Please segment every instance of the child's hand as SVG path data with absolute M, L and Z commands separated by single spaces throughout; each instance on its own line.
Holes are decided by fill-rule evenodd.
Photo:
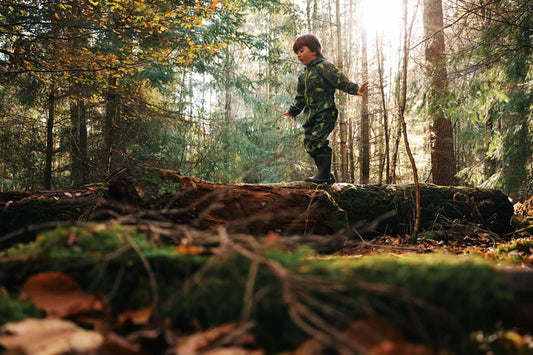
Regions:
M 296 117 L 296 116 L 291 115 L 291 114 L 287 112 L 282 115 L 285 116 L 292 118 L 295 122 L 297 120 Z
M 369 82 L 367 81 L 363 83 L 359 88 L 357 92 L 357 95 L 362 96 L 366 95 L 365 94 L 365 92 L 369 84 Z

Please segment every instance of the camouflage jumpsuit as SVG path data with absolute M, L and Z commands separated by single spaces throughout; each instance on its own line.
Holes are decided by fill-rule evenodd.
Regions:
M 297 94 L 292 105 L 290 107 L 288 113 L 296 117 L 302 110 L 305 117 L 305 121 L 303 126 L 305 131 L 304 142 L 304 146 L 307 152 L 313 157 L 325 154 L 330 154 L 331 150 L 328 138 L 329 134 L 333 131 L 338 115 L 338 111 L 335 105 L 334 93 L 337 88 L 347 93 L 355 95 L 359 87 L 358 85 L 350 80 L 332 64 L 326 61 L 323 56 L 319 55 L 318 58 L 310 63 L 299 76 L 297 87 Z

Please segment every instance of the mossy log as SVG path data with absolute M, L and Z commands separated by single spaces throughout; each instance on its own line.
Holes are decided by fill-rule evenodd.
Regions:
M 328 192 L 320 189 L 298 188 L 290 188 L 268 185 L 218 184 L 187 176 L 182 175 L 174 171 L 149 168 L 138 168 L 134 169 L 122 169 L 108 180 L 110 198 L 146 209 L 163 211 L 175 222 L 183 223 L 203 229 L 223 225 L 230 231 L 261 235 L 274 230 L 283 234 L 332 234 L 344 226 L 344 213 Z
M 459 346 L 472 330 L 494 329 L 500 320 L 531 321 L 515 313 L 516 300 L 513 290 L 499 272 L 494 263 L 476 258 L 445 256 L 342 258 L 314 258 L 309 250 L 301 249 L 288 253 L 261 245 L 251 237 L 237 237 L 223 243 L 223 236 L 213 232 L 208 238 L 220 236 L 216 254 L 187 254 L 153 236 L 149 236 L 139 227 L 108 223 L 95 223 L 73 227 L 51 230 L 40 235 L 36 241 L 0 253 L 0 281 L 14 300 L 21 286 L 31 275 L 48 271 L 58 271 L 68 274 L 80 283 L 87 292 L 108 295 L 113 318 L 126 311 L 154 306 L 161 318 L 166 318 L 175 327 L 186 333 L 196 327 L 205 328 L 241 319 L 247 306 L 251 306 L 245 317 L 257 324 L 254 331 L 259 345 L 272 352 L 295 347 L 306 337 L 295 322 L 299 316 L 318 327 L 343 329 L 355 320 L 369 313 L 388 319 L 407 333 L 418 339 L 433 342 L 435 346 Z M 13 308 L 13 301 L 0 292 L 0 312 Z M 35 314 L 34 310 L 17 306 L 17 318 Z M 325 320 L 314 324 L 309 312 Z
M 160 213 L 162 218 L 204 229 L 223 225 L 230 231 L 250 233 L 257 236 L 273 231 L 283 235 L 330 235 L 343 231 L 345 235 L 409 234 L 413 225 L 414 205 L 414 186 L 336 184 L 332 186 L 296 182 L 282 185 L 230 185 L 214 183 L 183 175 L 175 171 L 136 166 L 119 170 L 101 187 L 73 190 L 39 191 L 32 194 L 0 193 L 0 248 L 13 242 L 1 237 L 22 228 L 27 230 L 30 239 L 32 234 L 30 226 L 59 221 L 70 221 L 107 218 L 140 210 L 151 211 L 152 216 Z M 426 230 L 444 230 L 455 220 L 467 221 L 499 234 L 510 231 L 510 220 L 513 214 L 513 207 L 506 195 L 499 191 L 460 187 L 445 187 L 430 185 L 421 185 L 422 227 Z
M 0 250 L 17 243 L 23 243 L 34 239 L 37 230 L 66 222 L 74 222 L 84 218 L 84 216 L 94 210 L 103 199 L 103 190 L 86 188 L 82 189 L 54 190 L 29 192 L 14 192 L 0 193 Z
M 187 210 L 188 214 L 183 213 L 178 217 L 188 224 L 192 223 L 202 228 L 224 225 L 230 230 L 242 231 L 257 235 L 272 230 L 287 234 L 331 234 L 344 229 L 361 235 L 389 233 L 408 234 L 413 223 L 415 194 L 413 185 L 402 186 L 392 185 L 355 185 L 349 184 L 319 185 L 301 182 L 272 185 L 231 185 L 211 183 L 195 178 L 181 175 L 177 172 L 150 168 L 138 168 L 120 170 L 109 181 L 110 196 L 124 202 L 135 203 L 146 208 L 169 208 Z M 500 191 L 465 187 L 448 187 L 427 184 L 421 185 L 422 227 L 427 230 L 444 228 L 454 220 L 467 221 L 497 233 L 510 232 L 510 221 L 513 214 L 513 207 L 508 197 Z
M 492 232 L 499 234 L 510 232 L 510 222 L 513 215 L 513 206 L 508 197 L 498 190 L 463 187 L 441 186 L 423 183 L 420 187 L 421 203 L 421 228 L 426 231 L 437 230 L 445 230 L 452 226 L 454 221 L 471 223 Z M 415 207 L 415 191 L 413 185 L 357 185 L 343 184 L 340 189 L 328 189 L 333 198 L 345 212 L 351 226 L 361 234 L 386 233 L 410 234 L 414 223 Z

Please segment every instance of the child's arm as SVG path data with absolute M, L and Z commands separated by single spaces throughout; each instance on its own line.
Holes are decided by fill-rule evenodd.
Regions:
M 336 67 L 332 64 L 328 62 L 324 62 L 323 66 L 320 68 L 322 76 L 328 81 L 330 85 L 349 94 L 362 96 L 362 91 L 364 91 L 368 85 L 368 82 L 363 88 L 364 83 L 360 88 L 356 82 L 351 81 Z
M 297 89 L 297 93 L 294 100 L 287 113 L 283 115 L 289 116 L 294 118 L 303 110 L 305 106 L 304 87 L 301 76 L 298 80 Z

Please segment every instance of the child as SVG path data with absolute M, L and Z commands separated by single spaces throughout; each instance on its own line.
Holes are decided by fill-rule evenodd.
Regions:
M 331 157 L 332 151 L 329 145 L 328 137 L 334 128 L 338 114 L 334 98 L 335 90 L 339 89 L 349 94 L 362 96 L 368 85 L 367 81 L 359 87 L 357 83 L 352 82 L 332 64 L 326 61 L 321 52 L 321 44 L 317 37 L 311 34 L 306 34 L 297 38 L 293 45 L 293 49 L 301 63 L 305 65 L 304 71 L 298 76 L 297 93 L 293 103 L 284 115 L 295 119 L 298 114 L 303 111 L 305 118 L 304 126 L 305 131 L 304 146 L 308 154 L 314 158 L 318 171 L 316 175 L 309 177 L 305 181 L 317 183 L 334 183 L 335 179 L 331 171 Z

